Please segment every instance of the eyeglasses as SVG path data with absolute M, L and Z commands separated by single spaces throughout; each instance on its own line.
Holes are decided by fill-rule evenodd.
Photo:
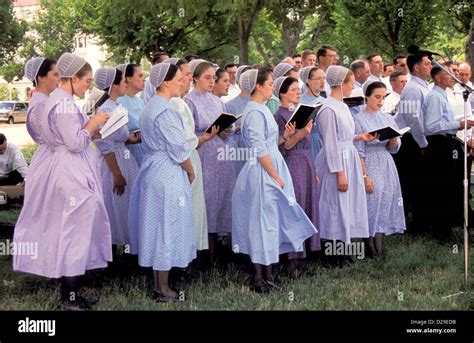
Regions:
M 206 80 L 210 81 L 214 81 L 217 80 L 217 76 L 204 76 L 203 78 Z
M 317 77 L 315 78 L 308 78 L 308 80 L 314 80 L 318 81 L 325 80 L 325 77 Z
M 302 64 L 302 61 L 295 61 L 295 64 Z

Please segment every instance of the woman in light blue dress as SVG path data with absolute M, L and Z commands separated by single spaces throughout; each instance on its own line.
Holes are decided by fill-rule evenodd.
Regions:
M 398 173 L 393 159 L 391 155 L 397 153 L 401 144 L 400 137 L 382 141 L 376 140 L 370 143 L 361 141 L 355 143 L 361 160 L 367 194 L 367 202 L 369 226 L 369 236 L 368 243 L 372 256 L 379 258 L 383 257 L 383 236 L 404 232 L 406 228 L 403 202 Z M 381 82 L 364 83 L 364 91 L 366 99 L 366 106 L 354 119 L 357 133 L 368 132 L 388 126 L 398 129 L 396 122 L 390 114 L 380 112 L 383 105 L 387 87 Z
M 125 125 L 107 137 L 95 141 L 97 148 L 102 155 L 101 164 L 101 170 L 102 186 L 104 197 L 104 201 L 111 225 L 114 263 L 117 261 L 117 246 L 125 246 L 125 252 L 128 252 L 129 239 L 128 230 L 128 211 L 130 199 L 130 194 L 138 172 L 138 166 L 135 160 L 126 146 L 126 142 L 137 142 L 137 137 L 129 132 L 129 128 Z M 103 96 L 107 98 L 103 103 L 95 112 L 111 114 L 118 105 L 117 99 L 125 94 L 127 86 L 120 70 L 113 68 L 99 68 L 95 74 L 95 82 L 98 88 L 105 92 Z
M 158 301 L 174 301 L 183 300 L 177 292 L 171 289 L 168 281 L 169 271 L 174 267 L 185 268 L 196 256 L 195 239 L 196 235 L 193 220 L 191 185 L 195 177 L 190 157 L 192 152 L 187 142 L 183 122 L 180 114 L 169 106 L 169 100 L 180 95 L 182 73 L 177 66 L 167 63 L 161 63 L 152 67 L 150 80 L 157 93 L 148 102 L 140 119 L 141 135 L 145 150 L 144 159 L 132 192 L 129 211 L 129 224 L 132 253 L 138 252 L 140 266 L 153 268 L 154 274 L 154 290 L 153 297 Z
M 317 115 L 316 120 L 323 144 L 323 148 L 319 152 L 316 159 L 316 173 L 320 180 L 319 188 L 319 227 L 321 239 L 351 243 L 352 238 L 368 238 L 369 236 L 366 194 L 361 164 L 354 141 L 362 140 L 371 141 L 374 137 L 367 133 L 355 135 L 355 126 L 353 118 L 347 106 L 342 100 L 342 96 L 347 96 L 351 93 L 355 79 L 353 73 L 348 69 L 341 66 L 330 66 L 327 71 L 327 81 L 331 87 L 330 95 Z M 338 256 L 333 262 L 347 263 L 352 260 L 349 256 Z M 325 241 L 322 249 L 326 252 L 327 245 Z
M 118 98 L 117 103 L 127 108 L 129 121 L 127 125 L 131 133 L 138 131 L 140 129 L 139 124 L 139 120 L 145 106 L 143 99 L 135 95 L 144 90 L 145 81 L 142 70 L 140 66 L 136 64 L 123 64 L 116 67 L 125 74 L 125 81 L 127 85 L 126 94 Z M 129 144 L 127 146 L 139 167 L 142 162 L 144 152 L 142 143 L 140 142 L 134 144 Z M 135 135 L 139 137 L 139 133 Z
M 301 97 L 301 104 L 314 105 L 317 103 L 325 103 L 326 98 L 320 95 L 320 92 L 324 90 L 325 84 L 325 74 L 323 70 L 318 67 L 314 66 L 310 66 L 300 69 L 300 79 L 304 82 L 306 91 Z M 318 132 L 316 123 L 315 123 L 311 132 L 311 155 L 314 160 L 322 147 L 322 144 L 320 136 Z
M 303 242 L 318 232 L 301 207 L 297 203 L 290 173 L 278 147 L 283 140 L 288 138 L 291 133 L 290 127 L 284 131 L 283 137 L 279 137 L 279 128 L 269 109 L 264 105 L 264 101 L 270 98 L 273 91 L 272 84 L 273 80 L 270 71 L 263 69 L 246 71 L 241 77 L 242 88 L 247 90 L 251 95 L 251 100 L 245 110 L 242 121 L 242 139 L 246 147 L 252 151 L 254 158 L 246 162 L 239 175 L 232 196 L 232 244 L 234 252 L 249 255 L 254 267 L 254 274 L 252 284 L 253 289 L 258 292 L 268 292 L 275 286 L 273 281 L 272 264 L 279 263 L 279 256 L 286 253 L 303 251 Z
M 250 100 L 250 95 L 246 91 L 241 89 L 241 91 L 239 95 L 225 103 L 226 108 L 228 113 L 235 115 L 242 115 L 246 107 Z M 242 117 L 233 124 L 234 129 L 227 142 L 228 144 L 236 149 L 242 148 L 241 135 L 241 123 Z M 247 65 L 243 65 L 238 68 L 236 73 L 237 81 L 240 87 L 240 82 L 239 78 L 242 73 L 252 68 Z M 245 159 L 240 159 L 234 163 L 236 174 L 237 176 L 245 163 Z

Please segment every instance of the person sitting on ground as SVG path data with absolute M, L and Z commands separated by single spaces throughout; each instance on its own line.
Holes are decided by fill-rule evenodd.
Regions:
M 16 185 L 20 183 L 23 185 L 28 171 L 28 165 L 20 149 L 16 145 L 7 142 L 7 139 L 5 135 L 0 133 L 0 185 Z

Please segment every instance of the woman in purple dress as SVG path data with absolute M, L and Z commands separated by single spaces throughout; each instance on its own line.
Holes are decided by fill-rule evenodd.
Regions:
M 293 107 L 300 102 L 301 93 L 298 80 L 292 77 L 281 77 L 275 80 L 274 94 L 279 97 L 281 105 L 275 115 L 275 119 L 279 127 L 280 136 L 282 137 L 284 142 L 280 145 L 280 149 L 290 172 L 292 179 L 297 203 L 303 208 L 306 214 L 317 228 L 317 184 L 316 173 L 313 160 L 310 153 L 311 143 L 310 135 L 313 125 L 313 120 L 310 120 L 304 128 L 300 130 L 296 130 L 289 138 L 285 139 L 283 134 L 288 121 L 291 117 L 293 113 Z M 302 274 L 297 265 L 297 258 L 305 258 L 306 254 L 304 251 L 300 253 L 288 253 L 288 264 L 287 268 L 289 273 L 292 277 L 298 277 Z M 316 234 L 308 240 L 306 250 L 316 251 L 320 249 L 320 243 L 319 234 Z
M 37 256 L 14 255 L 13 270 L 54 278 L 61 278 L 61 305 L 67 309 L 89 309 L 91 304 L 77 294 L 78 280 L 87 270 L 107 267 L 107 262 L 111 260 L 111 242 L 110 225 L 103 199 L 99 168 L 99 155 L 90 145 L 91 141 L 100 137 L 98 127 L 105 124 L 109 116 L 105 114 L 98 114 L 90 120 L 75 103 L 73 96 L 82 97 L 92 84 L 92 69 L 86 61 L 77 55 L 66 53 L 59 60 L 57 66 L 61 79 L 60 87 L 52 92 L 45 106 L 45 112 L 41 125 L 41 135 L 52 151 L 51 158 L 38 163 L 37 178 L 28 185 L 31 196 L 26 198 L 23 208 L 15 228 L 14 239 L 15 244 L 31 244 L 37 241 Z
M 231 161 L 225 154 L 228 136 L 232 133 L 232 128 L 228 128 L 202 146 L 198 150 L 202 163 L 205 199 L 208 222 L 210 262 L 215 262 L 215 250 L 218 236 L 230 236 L 232 225 L 231 215 L 232 211 L 231 203 L 232 193 L 236 178 L 234 165 L 235 161 Z M 195 134 L 200 137 L 221 114 L 226 111 L 224 103 L 212 93 L 216 78 L 213 64 L 203 60 L 192 60 L 190 64 L 194 88 L 184 99 L 191 110 L 195 123 Z

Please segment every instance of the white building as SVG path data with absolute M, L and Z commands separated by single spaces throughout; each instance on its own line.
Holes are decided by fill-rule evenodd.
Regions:
M 74 53 L 75 53 L 82 57 L 91 64 L 93 70 L 95 70 L 102 66 L 103 61 L 105 60 L 107 56 L 104 47 L 98 45 L 98 40 L 91 36 L 79 35 L 74 38 Z M 35 21 L 40 10 L 40 0 L 13 0 L 13 6 L 14 14 L 17 19 L 29 22 Z M 12 82 L 11 87 L 18 90 L 18 98 L 21 100 L 27 100 L 33 87 L 32 84 L 26 77 L 21 80 Z M 0 77 L 0 85 L 8 83 Z M 34 35 L 34 32 L 30 32 L 26 34 Z

